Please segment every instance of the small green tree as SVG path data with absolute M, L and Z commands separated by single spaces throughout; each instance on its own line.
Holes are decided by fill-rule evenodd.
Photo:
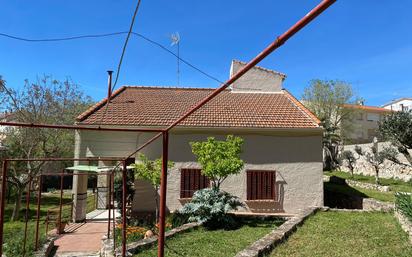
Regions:
M 384 163 L 385 160 L 389 160 L 395 162 L 396 162 L 397 158 L 396 159 L 397 151 L 392 147 L 386 147 L 381 151 L 379 151 L 377 139 L 375 138 L 374 137 L 374 142 L 372 147 L 371 148 L 371 152 L 364 153 L 361 149 L 360 153 L 365 156 L 366 160 L 372 165 L 375 171 L 375 180 L 376 184 L 380 184 L 379 174 L 380 170 L 380 165 Z
M 161 158 L 154 160 L 149 160 L 144 154 L 140 154 L 139 157 L 140 162 L 133 164 L 134 170 L 134 174 L 136 179 L 140 179 L 148 181 L 152 185 L 155 190 L 155 196 L 154 194 L 156 205 L 156 221 L 158 221 L 159 216 L 159 212 L 158 210 L 159 206 L 158 191 L 160 186 L 161 180 L 162 160 Z M 171 160 L 168 163 L 168 169 L 173 168 L 174 164 Z
M 222 183 L 229 175 L 238 174 L 245 164 L 240 157 L 242 151 L 243 139 L 232 135 L 228 135 L 226 141 L 221 141 L 217 140 L 213 137 L 209 137 L 205 142 L 191 142 L 192 151 L 196 156 L 202 168 L 202 174 L 209 178 L 212 183 L 212 187 L 216 188 L 219 190 Z
M 357 159 L 353 153 L 352 151 L 346 150 L 342 152 L 340 158 L 341 165 L 343 165 L 343 161 L 346 161 L 348 165 L 348 167 L 351 173 L 351 176 L 353 179 L 354 175 L 354 170 L 356 163 Z
M 403 112 L 394 112 L 390 115 L 386 116 L 379 124 L 379 132 L 384 138 L 388 139 L 397 147 L 398 151 L 404 155 L 408 161 L 411 166 L 412 164 L 412 157 L 408 150 L 412 150 L 412 112 L 401 111 Z
M 311 81 L 302 94 L 302 99 L 305 106 L 318 117 L 324 130 L 323 141 L 324 170 L 332 170 L 337 168 L 339 164 L 339 148 L 342 143 L 353 130 L 353 124 L 352 120 L 356 109 L 352 108 L 346 108 L 345 104 L 354 104 L 360 100 L 353 90 L 351 85 L 343 81 L 333 80 L 324 80 L 316 79 Z

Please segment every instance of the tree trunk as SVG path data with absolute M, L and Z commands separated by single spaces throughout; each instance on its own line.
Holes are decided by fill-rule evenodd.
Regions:
M 13 211 L 11 218 L 12 221 L 17 221 L 19 219 L 19 215 L 21 206 L 21 200 L 24 189 L 25 188 L 21 188 L 17 187 L 16 194 L 16 196 Z
M 379 175 L 379 168 L 375 166 L 374 169 L 375 167 L 375 182 L 378 186 L 380 184 Z

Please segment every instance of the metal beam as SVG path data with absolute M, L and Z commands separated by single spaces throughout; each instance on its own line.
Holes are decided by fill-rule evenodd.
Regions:
M 57 129 L 80 130 L 102 131 L 123 132 L 160 132 L 164 130 L 161 128 L 155 129 L 157 128 L 108 128 L 94 125 L 94 126 L 69 125 L 48 124 L 44 124 L 16 122 L 0 122 L 0 126 L 26 127 L 33 128 L 44 128 Z

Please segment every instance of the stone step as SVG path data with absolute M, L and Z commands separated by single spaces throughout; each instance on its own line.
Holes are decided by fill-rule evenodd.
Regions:
M 57 253 L 53 256 L 56 257 L 100 257 L 100 252 L 63 252 L 59 253 Z

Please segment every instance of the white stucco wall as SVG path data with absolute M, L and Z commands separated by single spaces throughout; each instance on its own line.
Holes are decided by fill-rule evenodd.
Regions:
M 270 131 L 264 132 L 242 131 L 222 132 L 188 131 L 176 131 L 170 134 L 169 157 L 176 164 L 169 172 L 168 178 L 167 207 L 171 212 L 179 208 L 185 203 L 180 198 L 180 168 L 200 167 L 195 161 L 195 157 L 192 153 L 189 142 L 193 141 L 206 140 L 209 135 L 223 140 L 228 133 L 240 136 L 244 139 L 244 150 L 242 157 L 246 164 L 244 168 L 240 174 L 229 177 L 222 186 L 223 189 L 246 201 L 246 170 L 251 169 L 276 171 L 277 201 L 253 202 L 247 202 L 247 208 L 251 211 L 264 211 L 294 213 L 307 206 L 323 206 L 323 199 L 321 131 L 318 129 L 310 131 L 290 132 L 280 132 Z M 88 131 L 82 131 L 76 139 L 77 156 L 104 156 L 123 157 L 133 151 L 138 145 L 142 144 L 154 134 L 144 133 L 115 133 Z M 136 193 L 133 206 L 134 211 L 150 211 L 154 209 L 154 192 L 146 182 L 136 181 Z M 141 152 L 151 159 L 159 158 L 161 151 L 161 141 L 158 140 Z
M 282 89 L 282 85 L 285 75 L 274 71 L 259 67 L 254 67 L 232 84 L 232 88 L 234 93 L 239 92 L 249 92 L 253 91 L 260 92 L 280 92 Z M 243 68 L 246 64 L 241 62 L 236 61 L 232 61 L 230 73 L 230 77 L 236 74 L 239 70 Z
M 404 106 L 404 110 L 407 111 L 412 110 L 412 100 L 410 99 L 402 99 L 404 100 L 397 101 L 387 105 L 383 106 L 383 108 L 395 111 L 402 111 L 402 105 Z

